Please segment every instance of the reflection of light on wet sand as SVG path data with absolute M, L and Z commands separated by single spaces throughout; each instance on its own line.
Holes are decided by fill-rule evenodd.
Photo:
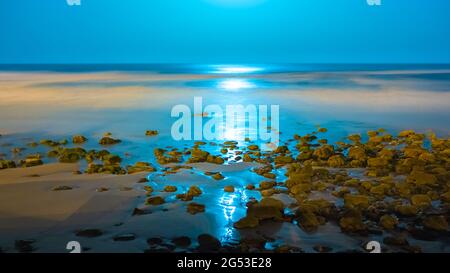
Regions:
M 220 239 L 223 242 L 227 242 L 232 240 L 234 236 L 232 235 L 237 231 L 233 227 L 233 223 L 237 220 L 235 216 L 236 209 L 239 207 L 242 208 L 248 200 L 248 196 L 246 195 L 245 191 L 240 190 L 236 190 L 236 192 L 232 193 L 223 193 L 219 199 L 219 203 L 222 208 L 223 216 L 226 223 L 223 233 Z
M 245 79 L 225 79 L 220 81 L 219 80 L 218 87 L 220 89 L 232 91 L 238 91 L 242 89 L 248 89 L 257 87 L 255 86 L 256 85 Z

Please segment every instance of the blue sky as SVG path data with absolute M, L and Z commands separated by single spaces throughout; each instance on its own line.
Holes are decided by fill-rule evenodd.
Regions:
M 450 0 L 382 0 L 382 6 L 368 6 L 365 0 L 128 0 L 81 0 L 82 6 L 69 7 L 64 0 L 0 0 L 0 63 L 165 63 L 169 62 L 184 63 L 450 63 Z

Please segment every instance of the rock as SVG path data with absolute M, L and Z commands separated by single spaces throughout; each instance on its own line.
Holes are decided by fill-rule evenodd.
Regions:
M 248 184 L 246 187 L 247 190 L 254 190 L 255 188 L 256 187 L 252 184 Z
M 316 158 L 323 160 L 328 160 L 334 153 L 334 147 L 331 145 L 324 145 L 314 151 L 313 154 Z
M 412 183 L 419 186 L 435 186 L 437 183 L 437 179 L 434 175 L 420 171 L 412 171 L 410 175 L 407 177 L 407 181 L 408 183 Z
M 118 139 L 114 139 L 108 136 L 104 136 L 99 142 L 100 145 L 113 145 L 121 142 L 122 141 Z
M 389 161 L 385 158 L 370 158 L 367 160 L 367 164 L 369 168 L 373 168 L 376 169 L 381 168 L 385 168 L 389 167 Z
M 0 170 L 3 169 L 12 168 L 16 168 L 16 165 L 14 161 L 10 160 L 0 160 Z
M 300 214 L 298 220 L 298 224 L 301 228 L 307 232 L 314 232 L 321 224 L 321 223 L 316 215 L 311 211 L 307 210 L 303 210 Z
M 248 150 L 253 151 L 258 151 L 259 149 L 258 145 L 256 145 L 252 144 L 254 145 L 249 145 L 247 148 Z
M 234 227 L 238 229 L 254 228 L 258 226 L 259 225 L 259 221 L 258 218 L 251 216 L 246 216 L 242 218 L 235 223 L 234 222 Z
M 145 133 L 146 136 L 154 136 L 158 135 L 158 131 L 156 130 L 147 130 Z
M 53 191 L 59 191 L 72 190 L 72 187 L 68 186 L 55 186 L 57 187 L 53 187 L 52 190 Z
M 364 148 L 359 146 L 354 146 L 350 148 L 348 152 L 348 158 L 359 161 L 364 161 L 367 159 L 366 152 Z
M 358 195 L 346 194 L 344 197 L 344 204 L 346 208 L 365 209 L 367 209 L 369 206 L 369 198 L 366 196 L 362 195 Z
M 141 178 L 136 182 L 139 183 L 145 183 L 149 182 L 148 178 L 144 177 L 142 178 Z
M 138 208 L 134 208 L 132 214 L 132 216 L 139 215 L 143 215 L 147 213 L 143 210 Z
M 403 138 L 408 137 L 415 134 L 415 131 L 413 130 L 403 130 L 405 131 L 401 131 L 398 135 L 399 138 Z
M 395 207 L 395 211 L 402 216 L 416 216 L 418 212 L 417 207 L 410 205 L 398 205 Z
M 208 158 L 209 154 L 210 156 L 209 152 L 196 148 L 195 148 L 191 150 L 191 156 L 188 160 L 187 162 L 190 163 L 195 163 L 206 162 Z M 211 158 L 210 160 L 212 160 Z
M 80 144 L 85 143 L 88 139 L 85 137 L 81 135 L 75 135 L 74 137 L 73 135 L 72 142 L 72 143 L 76 144 Z
M 133 166 L 128 166 L 127 169 L 128 174 L 130 174 L 142 172 L 155 172 L 156 170 L 156 168 L 149 163 L 145 162 L 138 162 Z
M 417 207 L 420 208 L 426 208 L 431 207 L 431 200 L 429 196 L 425 194 L 417 194 L 412 196 L 411 197 L 411 201 L 412 205 Z
M 34 155 L 28 155 L 25 159 L 24 161 L 21 161 L 23 166 L 27 167 L 31 167 L 41 165 L 43 165 L 43 161 L 41 159 L 40 155 L 38 154 Z
M 272 181 L 263 181 L 259 183 L 259 189 L 261 190 L 265 190 L 270 189 L 276 186 L 276 182 Z
M 361 136 L 356 134 L 348 136 L 348 139 L 353 142 L 358 143 L 361 141 Z
M 330 247 L 319 245 L 317 245 L 313 247 L 314 250 L 319 253 L 328 253 L 332 251 L 332 248 Z
M 235 190 L 234 186 L 230 185 L 228 185 L 224 187 L 224 191 L 227 192 L 231 193 L 235 191 Z
M 175 186 L 168 185 L 164 187 L 164 191 L 167 192 L 175 192 L 177 191 L 177 187 Z
M 136 237 L 135 234 L 130 233 L 128 234 L 124 234 L 115 236 L 113 239 L 115 241 L 130 241 L 135 240 Z
M 147 243 L 150 245 L 159 245 L 163 243 L 163 240 L 162 239 L 158 237 L 153 237 L 155 238 L 151 238 L 147 239 Z
M 185 248 L 189 247 L 191 244 L 191 239 L 189 237 L 185 236 L 180 236 L 182 237 L 177 237 L 173 239 L 172 238 L 172 243 L 176 246 L 178 247 Z
M 98 237 L 104 234 L 103 233 L 101 230 L 97 229 L 84 229 L 86 230 L 81 230 L 76 232 L 75 235 L 79 237 L 85 237 L 89 238 Z
M 197 239 L 199 244 L 198 250 L 201 252 L 213 252 L 217 251 L 221 248 L 221 244 L 219 240 L 212 236 L 208 234 L 200 234 Z
M 441 215 L 431 215 L 433 216 L 429 216 L 423 220 L 423 224 L 425 228 L 432 230 L 439 231 L 447 231 L 449 226 L 448 227 L 448 223 L 445 217 Z
M 359 212 L 355 211 L 351 211 L 346 215 L 339 220 L 339 224 L 343 232 L 359 232 L 366 231 L 367 227 L 363 222 L 362 216 Z
M 202 193 L 201 189 L 199 187 L 195 186 L 191 186 L 188 191 L 187 194 L 194 197 L 200 196 Z
M 21 253 L 28 253 L 34 251 L 35 249 L 32 244 L 35 243 L 35 240 L 29 239 L 31 240 L 16 240 L 15 243 L 15 249 Z
M 187 212 L 194 215 L 198 213 L 201 213 L 205 211 L 205 205 L 193 202 L 187 205 Z
M 294 159 L 290 156 L 277 156 L 276 158 L 275 156 L 274 163 L 277 165 L 282 165 L 289 164 L 294 162 Z
M 390 230 L 395 229 L 399 222 L 398 222 L 397 218 L 394 217 L 390 215 L 386 214 L 381 217 L 379 222 L 380 226 L 381 226 L 385 229 Z
M 445 193 L 440 196 L 440 197 L 443 202 L 450 203 L 450 191 L 449 191 Z
M 220 180 L 224 179 L 224 177 L 221 173 L 217 173 L 213 175 L 212 174 L 212 178 L 216 180 Z
M 158 196 L 154 196 L 156 197 L 150 197 L 146 200 L 146 204 L 148 205 L 152 205 L 155 206 L 160 205 L 165 203 L 165 201 L 162 197 Z
M 402 236 L 388 236 L 383 239 L 383 243 L 387 245 L 396 246 L 408 246 L 409 244 L 409 242 Z
M 327 162 L 328 166 L 329 166 L 333 168 L 337 168 L 345 166 L 345 158 L 341 155 L 334 155 L 329 158 Z
M 294 195 L 300 194 L 303 193 L 307 193 L 311 192 L 312 189 L 310 184 L 308 183 L 304 183 L 302 184 L 298 184 L 290 188 L 290 192 Z

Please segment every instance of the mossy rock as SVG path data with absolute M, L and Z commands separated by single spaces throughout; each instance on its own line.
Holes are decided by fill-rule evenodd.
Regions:
M 302 213 L 300 213 L 300 215 L 298 219 L 298 224 L 301 228 L 307 232 L 312 232 L 316 231 L 319 226 L 321 225 L 321 221 L 319 219 L 313 212 L 309 211 L 305 211 Z
M 217 173 L 213 175 L 212 174 L 212 178 L 216 180 L 223 180 L 224 178 L 224 177 L 221 173 Z
M 394 230 L 399 223 L 398 219 L 396 217 L 386 214 L 380 218 L 379 224 L 385 229 L 390 230 Z
M 14 161 L 10 160 L 0 160 L 0 170 L 3 169 L 12 168 L 16 168 L 16 163 Z
M 354 233 L 366 231 L 367 230 L 367 226 L 363 221 L 361 214 L 357 212 L 353 211 L 350 213 L 348 213 L 339 220 L 339 224 L 341 228 L 342 231 L 347 232 L 354 232 Z
M 104 137 L 100 139 L 99 144 L 102 145 L 112 145 L 117 144 L 122 142 L 122 141 L 118 139 L 114 139 L 108 136 L 104 136 Z
M 103 160 L 104 164 L 114 165 L 115 164 L 120 164 L 122 160 L 120 156 L 112 154 L 109 154 L 104 157 L 103 156 Z
M 313 156 L 321 160 L 328 160 L 334 153 L 334 147 L 331 145 L 324 145 L 313 151 Z
M 344 204 L 346 208 L 365 209 L 367 209 L 369 206 L 369 197 L 364 195 L 358 195 L 346 194 L 344 197 Z
M 85 143 L 88 139 L 85 137 L 81 135 L 76 135 L 72 137 L 72 143 L 77 144 L 81 144 Z
M 26 157 L 25 160 L 21 161 L 22 165 L 23 166 L 28 167 L 32 167 L 36 166 L 43 165 L 43 161 L 41 159 L 40 155 L 30 155 Z
M 374 168 L 376 169 L 389 167 L 389 160 L 385 158 L 381 157 L 377 158 L 370 158 L 367 160 L 367 164 L 369 168 Z
M 263 181 L 259 183 L 259 189 L 261 190 L 265 190 L 270 189 L 276 186 L 276 182 L 272 181 Z
M 277 165 L 282 165 L 289 164 L 294 162 L 294 159 L 290 156 L 277 156 L 276 158 L 275 156 L 274 163 Z
M 159 132 L 156 130 L 147 130 L 145 133 L 146 136 L 154 136 L 158 135 Z
M 235 191 L 235 190 L 234 186 L 230 185 L 228 185 L 224 187 L 224 191 L 227 192 L 231 193 Z
M 334 168 L 339 168 L 345 166 L 345 158 L 341 155 L 334 155 L 329 158 L 327 162 L 328 166 Z
M 431 207 L 431 199 L 428 195 L 424 194 L 418 194 L 411 196 L 411 204 L 416 207 L 421 208 L 427 208 Z
M 432 174 L 427 173 L 420 171 L 413 171 L 407 178 L 407 182 L 415 184 L 419 186 L 435 186 L 437 183 L 437 177 Z
M 399 138 L 404 138 L 409 137 L 415 134 L 415 131 L 413 130 L 403 130 L 405 131 L 401 131 L 398 135 Z
M 428 229 L 438 231 L 444 232 L 448 230 L 449 227 L 446 218 L 442 215 L 431 215 L 433 216 L 429 216 L 423 220 L 423 226 Z
M 312 188 L 310 183 L 301 183 L 303 184 L 299 184 L 295 185 L 288 190 L 294 195 L 300 194 L 303 193 L 307 193 L 311 192 Z
M 250 216 L 246 216 L 242 218 L 235 223 L 234 223 L 233 227 L 237 229 L 256 228 L 258 225 L 259 227 L 259 219 L 255 217 Z
M 253 145 L 249 145 L 247 148 L 248 150 L 253 151 L 258 151 L 259 149 L 258 145 L 251 144 Z
M 418 212 L 418 208 L 414 206 L 410 205 L 397 205 L 396 207 L 395 205 L 395 210 L 399 215 L 408 217 L 415 216 L 416 216 Z
M 193 215 L 199 213 L 201 213 L 205 211 L 205 205 L 193 202 L 187 205 L 187 212 Z
M 450 191 L 449 191 L 445 193 L 440 196 L 440 197 L 443 202 L 450 203 Z
M 155 172 L 156 170 L 156 168 L 149 163 L 147 162 L 136 162 L 134 166 L 128 166 L 127 168 L 127 172 L 130 174 L 142 172 Z
M 361 136 L 357 134 L 352 135 L 348 136 L 348 139 L 353 142 L 358 143 L 361 141 Z
M 156 197 L 150 197 L 146 200 L 146 204 L 148 205 L 152 205 L 155 206 L 160 205 L 165 203 L 165 201 L 162 197 L 158 196 L 154 196 Z
M 163 191 L 168 192 L 175 192 L 177 191 L 177 187 L 176 186 L 168 185 L 164 187 Z
M 201 189 L 199 187 L 195 186 L 191 186 L 188 191 L 187 194 L 194 197 L 200 196 L 202 193 Z

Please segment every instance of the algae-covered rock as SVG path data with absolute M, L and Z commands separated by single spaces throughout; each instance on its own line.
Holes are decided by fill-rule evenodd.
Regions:
M 187 162 L 189 163 L 193 163 L 206 162 L 208 158 L 209 154 L 210 156 L 209 152 L 196 148 L 195 148 L 191 150 L 191 156 L 188 160 Z
M 254 145 L 249 145 L 247 148 L 248 150 L 253 151 L 258 151 L 259 149 L 258 145 L 256 145 L 252 144 Z
M 403 138 L 408 137 L 415 134 L 415 131 L 413 130 L 403 130 L 405 131 L 401 131 L 398 135 L 399 138 Z
M 339 220 L 339 224 L 343 232 L 359 232 L 366 231 L 367 229 L 367 225 L 363 223 L 362 215 L 358 212 L 354 211 L 351 211 L 344 216 Z
M 59 191 L 72 190 L 72 187 L 68 186 L 56 186 L 52 188 L 52 191 Z
M 164 204 L 165 202 L 165 201 L 162 197 L 158 196 L 154 196 L 156 197 L 150 197 L 146 200 L 146 204 L 149 205 L 155 205 L 153 206 Z
M 418 211 L 417 207 L 410 205 L 397 205 L 396 207 L 395 205 L 395 210 L 399 215 L 404 216 L 408 216 L 406 217 L 412 216 L 416 216 L 418 212 Z
M 165 186 L 163 190 L 166 192 L 175 192 L 177 191 L 177 187 L 175 186 L 174 186 L 169 185 Z
M 303 193 L 307 193 L 311 192 L 312 188 L 310 184 L 308 183 L 301 183 L 303 184 L 299 184 L 295 185 L 288 190 L 294 195 L 300 194 Z
M 230 192 L 231 193 L 235 191 L 235 190 L 234 186 L 230 185 L 228 185 L 224 187 L 224 191 L 226 192 Z
M 276 186 L 276 182 L 272 181 L 263 181 L 259 183 L 259 189 L 261 190 L 265 190 L 270 189 Z
M 187 205 L 187 212 L 194 215 L 194 214 L 201 213 L 205 211 L 205 205 L 193 202 Z
M 420 171 L 413 171 L 407 178 L 407 182 L 415 184 L 419 186 L 435 186 L 437 183 L 437 178 L 432 174 Z
M 369 206 L 369 197 L 362 195 L 358 195 L 346 194 L 344 197 L 344 204 L 346 208 L 365 209 L 367 209 Z
M 431 215 L 433 216 L 428 216 L 428 217 L 424 219 L 423 224 L 425 228 L 437 231 L 447 231 L 448 229 L 448 223 L 446 219 L 443 215 Z
M 259 225 L 259 219 L 255 217 L 249 216 L 245 216 L 232 225 L 237 229 L 255 228 L 256 227 Z
M 113 145 L 121 142 L 122 141 L 118 139 L 114 139 L 108 136 L 104 136 L 104 137 L 100 139 L 99 144 L 102 145 Z
M 258 218 L 259 220 L 270 219 L 279 220 L 281 219 L 283 215 L 284 205 L 281 201 L 273 198 L 267 197 L 269 198 L 263 198 L 259 203 L 249 206 L 247 212 L 247 216 L 252 217 Z
M 130 174 L 141 172 L 155 172 L 156 170 L 156 168 L 149 163 L 147 162 L 136 162 L 134 166 L 127 166 L 127 172 Z
M 313 212 L 306 210 L 302 212 L 301 212 L 298 219 L 298 225 L 304 230 L 308 232 L 312 232 L 316 230 L 321 224 L 320 220 L 319 219 Z
M 277 165 L 282 165 L 289 164 L 294 162 L 294 159 L 290 156 L 277 156 L 276 158 L 275 156 L 274 163 Z
M 450 191 L 449 191 L 445 193 L 444 193 L 440 196 L 442 201 L 447 202 L 445 203 L 450 203 Z
M 201 189 L 199 187 L 195 186 L 191 186 L 188 191 L 187 193 L 191 196 L 192 196 L 196 197 L 201 195 L 202 193 Z
M 28 167 L 32 167 L 40 165 L 43 165 L 43 161 L 41 160 L 41 156 L 38 154 L 34 154 L 36 155 L 29 155 L 25 158 L 26 159 L 21 161 L 22 165 L 23 166 Z
M 348 139 L 353 142 L 358 143 L 361 141 L 361 136 L 357 134 L 352 135 L 348 136 Z
M 345 166 L 345 158 L 341 155 L 334 155 L 329 158 L 327 162 L 328 166 L 335 168 L 337 168 Z
M 80 144 L 85 143 L 88 139 L 85 137 L 81 135 L 76 135 L 72 137 L 72 143 L 76 144 Z
M 431 200 L 429 196 L 425 194 L 417 194 L 412 196 L 411 197 L 411 201 L 412 205 L 417 207 L 420 208 L 426 208 L 431 207 Z
M 14 161 L 10 160 L 0 160 L 0 170 L 3 169 L 12 168 L 16 168 L 16 163 Z
M 221 173 L 217 173 L 213 175 L 212 174 L 212 178 L 216 180 L 220 180 L 224 179 L 224 177 Z
M 386 214 L 381 217 L 379 222 L 380 226 L 381 226 L 386 229 L 389 230 L 395 229 L 399 222 L 398 221 L 396 217 Z
M 147 130 L 145 133 L 146 136 L 154 136 L 158 135 L 158 131 L 156 130 Z
M 326 160 L 334 154 L 334 147 L 331 145 L 324 145 L 318 148 L 319 149 L 314 150 L 313 156 L 317 158 L 322 160 Z

